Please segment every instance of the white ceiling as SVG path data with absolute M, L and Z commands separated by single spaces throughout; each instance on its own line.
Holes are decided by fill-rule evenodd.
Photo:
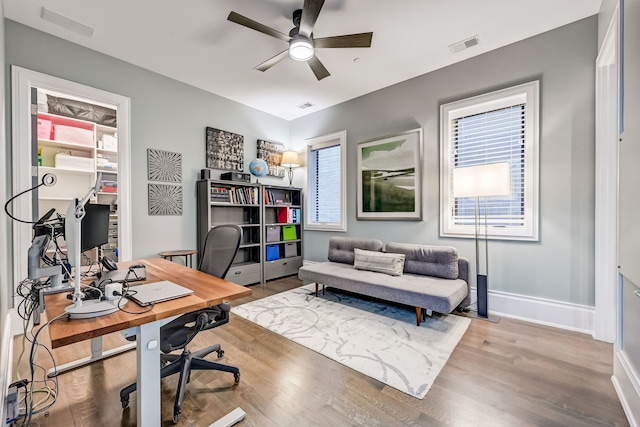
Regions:
M 265 72 L 255 71 L 254 67 L 287 48 L 287 43 L 226 20 L 231 10 L 286 34 L 292 29 L 291 13 L 302 6 L 304 0 L 191 0 L 184 2 L 169 0 L 3 0 L 5 17 L 56 36 L 285 119 L 290 120 L 331 106 L 598 13 L 602 0 L 350 0 L 326 0 L 314 29 L 315 38 L 373 31 L 372 48 L 318 49 L 316 54 L 332 75 L 318 82 L 307 64 L 286 59 Z M 95 29 L 90 38 L 42 19 L 43 7 Z M 480 45 L 455 54 L 450 52 L 448 45 L 479 35 Z M 312 108 L 300 109 L 299 104 L 314 103 Z

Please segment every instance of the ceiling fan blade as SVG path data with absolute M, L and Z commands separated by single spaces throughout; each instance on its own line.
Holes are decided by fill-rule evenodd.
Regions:
M 228 20 L 262 33 L 287 42 L 291 39 L 289 36 L 282 33 L 264 25 L 251 19 L 232 11 L 227 18 Z
M 307 61 L 309 65 L 316 77 L 318 81 L 319 81 L 326 77 L 331 75 L 318 58 L 314 55 L 311 59 Z
M 366 48 L 370 47 L 373 33 L 369 32 L 367 33 L 363 33 L 337 36 L 314 39 L 315 48 L 357 48 L 359 47 Z
M 303 6 L 299 29 L 299 34 L 306 37 L 310 37 L 319 14 L 324 4 L 324 0 L 305 0 Z
M 288 49 L 287 49 L 264 62 L 253 68 L 256 70 L 262 71 L 264 72 L 284 59 L 288 57 Z

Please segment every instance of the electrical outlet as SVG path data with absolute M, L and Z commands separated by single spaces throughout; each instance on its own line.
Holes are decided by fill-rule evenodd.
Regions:
M 105 296 L 107 300 L 114 300 L 120 298 L 120 294 L 122 293 L 122 284 L 120 283 L 110 283 L 105 286 Z
M 6 401 L 5 403 L 6 407 L 6 412 L 5 410 L 7 421 L 15 419 L 19 415 L 18 398 L 18 391 L 16 386 L 10 386 L 8 390 Z

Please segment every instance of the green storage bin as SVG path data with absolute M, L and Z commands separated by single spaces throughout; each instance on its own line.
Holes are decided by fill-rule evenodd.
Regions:
M 298 238 L 297 235 L 297 231 L 296 226 L 292 225 L 288 225 L 286 226 L 282 226 L 282 240 L 286 241 L 287 240 L 295 240 Z

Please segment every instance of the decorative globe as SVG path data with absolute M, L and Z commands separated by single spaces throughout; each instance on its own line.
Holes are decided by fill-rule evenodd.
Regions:
M 249 169 L 250 173 L 257 177 L 262 177 L 268 174 L 268 166 L 265 160 L 261 159 L 255 159 L 251 161 L 249 165 Z

